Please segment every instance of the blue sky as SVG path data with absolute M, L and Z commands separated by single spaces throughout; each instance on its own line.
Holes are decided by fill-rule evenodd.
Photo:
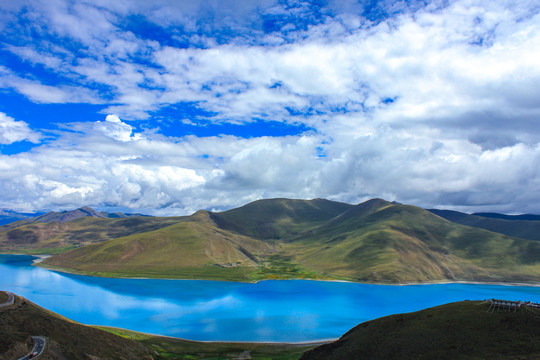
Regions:
M 540 7 L 536 1 L 521 1 L 519 7 L 512 1 L 463 0 L 451 1 L 281 1 L 267 0 L 217 1 L 121 1 L 17 0 L 0 4 L 0 207 L 27 211 L 71 208 L 85 205 L 165 215 L 187 214 L 199 209 L 222 210 L 262 198 L 281 197 L 309 199 L 319 197 L 354 203 L 375 197 L 428 207 L 450 208 L 465 211 L 540 212 L 540 65 Z

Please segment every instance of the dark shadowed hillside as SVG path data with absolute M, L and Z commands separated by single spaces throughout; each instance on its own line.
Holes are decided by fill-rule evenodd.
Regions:
M 523 308 L 515 312 L 511 311 L 487 312 L 490 306 L 489 302 L 469 301 L 444 305 L 408 314 L 393 315 L 362 323 L 348 332 L 335 342 L 323 345 L 305 353 L 300 360 L 326 360 L 397 359 L 401 360 L 414 359 L 516 359 L 540 359 L 540 309 Z
M 223 228 L 241 233 L 248 236 L 260 239 L 279 239 L 300 233 L 322 224 L 350 209 L 352 205 L 323 199 L 305 200 L 279 199 L 268 199 L 256 201 L 235 209 L 213 214 L 213 218 L 217 225 Z

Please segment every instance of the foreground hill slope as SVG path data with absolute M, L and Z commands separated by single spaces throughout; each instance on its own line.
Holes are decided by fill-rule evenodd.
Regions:
M 7 360 L 18 359 L 31 352 L 33 345 L 32 336 L 46 336 L 45 352 L 38 358 L 44 360 L 111 360 L 192 359 L 233 359 L 244 358 L 246 352 L 253 360 L 297 360 L 304 352 L 321 344 L 317 343 L 308 344 L 248 343 L 201 342 L 139 333 L 123 329 L 82 325 L 40 307 L 24 298 L 16 296 L 14 304 L 6 307 L 0 307 L 0 359 Z M 7 295 L 0 291 L 0 303 L 7 301 Z
M 171 225 L 150 231 L 144 231 L 75 249 L 45 260 L 42 265 L 59 269 L 108 276 L 142 276 L 233 280 L 255 280 L 271 278 L 319 278 L 392 283 L 455 280 L 484 281 L 540 281 L 540 242 L 515 238 L 484 230 L 452 223 L 421 208 L 374 199 L 355 206 L 323 200 L 300 200 L 272 199 L 258 201 L 237 209 L 219 213 L 200 211 L 191 216 L 178 219 Z
M 146 347 L 135 341 L 126 339 L 101 330 L 81 325 L 42 308 L 24 298 L 15 296 L 14 304 L 9 306 L 0 308 L 0 359 L 18 359 L 29 353 L 32 349 L 33 344 L 30 336 L 43 336 L 47 338 L 47 342 L 44 352 L 39 358 L 44 360 L 51 359 L 68 359 L 72 360 L 105 359 L 152 359 L 150 352 Z
M 393 315 L 362 323 L 348 332 L 335 342 L 318 347 L 304 354 L 300 360 L 326 360 L 395 359 L 540 359 L 540 309 L 522 309 L 515 312 L 488 312 L 489 303 L 476 301 L 452 303 L 408 314 Z

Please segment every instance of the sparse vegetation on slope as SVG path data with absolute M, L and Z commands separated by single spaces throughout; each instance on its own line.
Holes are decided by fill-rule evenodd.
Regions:
M 258 257 L 254 255 L 268 249 L 268 245 L 256 240 L 220 229 L 213 223 L 207 211 L 200 211 L 184 221 L 161 229 L 119 238 L 102 243 L 82 247 L 46 260 L 44 266 L 58 266 L 96 275 L 110 275 L 185 278 L 202 278 L 209 279 L 247 281 L 257 268 Z
M 180 221 L 182 217 L 159 218 L 153 217 L 102 218 L 94 217 L 82 217 L 71 221 L 61 223 L 55 222 L 22 221 L 6 225 L 0 227 L 0 252 L 9 253 L 16 253 L 37 254 L 62 252 L 80 246 L 138 233 L 146 232 L 165 227 Z
M 302 233 L 326 222 L 352 207 L 352 205 L 323 199 L 305 200 L 277 199 L 267 199 L 253 202 L 238 208 L 219 213 L 212 214 L 216 224 L 222 228 L 237 232 L 258 239 L 267 240 L 280 239 Z
M 540 358 L 540 310 L 528 308 L 516 311 L 500 312 L 488 312 L 489 303 L 476 301 L 472 302 L 467 301 L 448 304 L 412 313 L 395 315 L 377 319 L 360 324 L 348 332 L 335 342 L 318 347 L 304 354 L 301 360 L 325 360 L 398 359 L 402 360 L 413 359 L 536 359 Z
M 31 336 L 39 335 L 47 338 L 47 345 L 40 359 L 74 359 L 131 359 L 135 360 L 146 359 L 152 359 L 150 351 L 143 345 L 135 341 L 120 337 L 101 330 L 79 324 L 44 309 L 23 298 L 16 296 L 14 304 L 0 309 L 0 359 L 17 359 L 29 353 L 33 347 Z
M 236 359 L 241 358 L 243 354 L 250 359 L 257 360 L 296 360 L 300 358 L 305 351 L 312 349 L 322 343 L 302 344 L 270 343 L 248 343 L 236 342 L 232 343 L 220 342 L 202 342 L 166 337 L 150 335 L 117 328 L 99 327 L 101 329 L 126 338 L 138 341 L 159 354 L 159 359 L 213 360 L 220 359 Z

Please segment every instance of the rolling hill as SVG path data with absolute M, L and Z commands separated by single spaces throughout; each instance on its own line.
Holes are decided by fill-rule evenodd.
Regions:
M 402 360 L 413 359 L 536 359 L 540 358 L 540 309 L 524 308 L 514 311 L 489 312 L 490 302 L 466 301 L 443 305 L 412 313 L 387 316 L 360 324 L 332 343 L 326 344 L 304 353 L 300 360 L 325 360 L 398 359 Z
M 295 235 L 323 224 L 354 206 L 348 204 L 321 199 L 307 200 L 279 199 L 267 199 L 255 201 L 241 207 L 218 213 L 212 213 L 212 218 L 219 227 L 233 231 L 261 240 L 277 240 Z
M 259 258 L 255 255 L 270 249 L 269 245 L 257 240 L 221 229 L 215 225 L 207 211 L 199 211 L 190 217 L 174 224 L 157 230 L 144 232 L 78 248 L 55 256 L 46 260 L 43 265 L 66 268 L 80 272 L 98 275 L 122 274 L 132 276 L 149 276 L 183 278 L 201 278 L 221 279 L 248 280 L 248 274 L 256 271 Z
M 455 280 L 475 280 L 492 281 L 498 279 L 504 281 L 529 280 L 538 279 L 540 260 L 540 243 L 510 237 L 480 229 L 454 224 L 417 207 L 391 203 L 376 198 L 356 206 L 321 226 L 298 236 L 286 240 L 292 249 L 288 252 L 295 260 L 311 269 L 360 281 L 391 282 L 417 282 L 448 279 Z
M 438 281 L 491 281 L 524 282 L 540 280 L 540 242 L 506 236 L 502 234 L 450 222 L 421 208 L 374 199 L 355 206 L 318 199 L 309 201 L 303 200 L 272 199 L 258 201 L 233 210 L 217 213 L 200 211 L 189 217 L 170 219 L 167 225 L 161 218 L 137 219 L 158 228 L 150 230 L 141 225 L 137 232 L 134 228 L 123 229 L 132 233 L 115 237 L 109 240 L 71 250 L 42 261 L 41 266 L 102 276 L 145 276 L 171 278 L 193 278 L 249 281 L 276 278 L 312 278 L 391 283 Z M 80 219 L 60 225 L 89 221 L 122 221 L 107 219 Z

